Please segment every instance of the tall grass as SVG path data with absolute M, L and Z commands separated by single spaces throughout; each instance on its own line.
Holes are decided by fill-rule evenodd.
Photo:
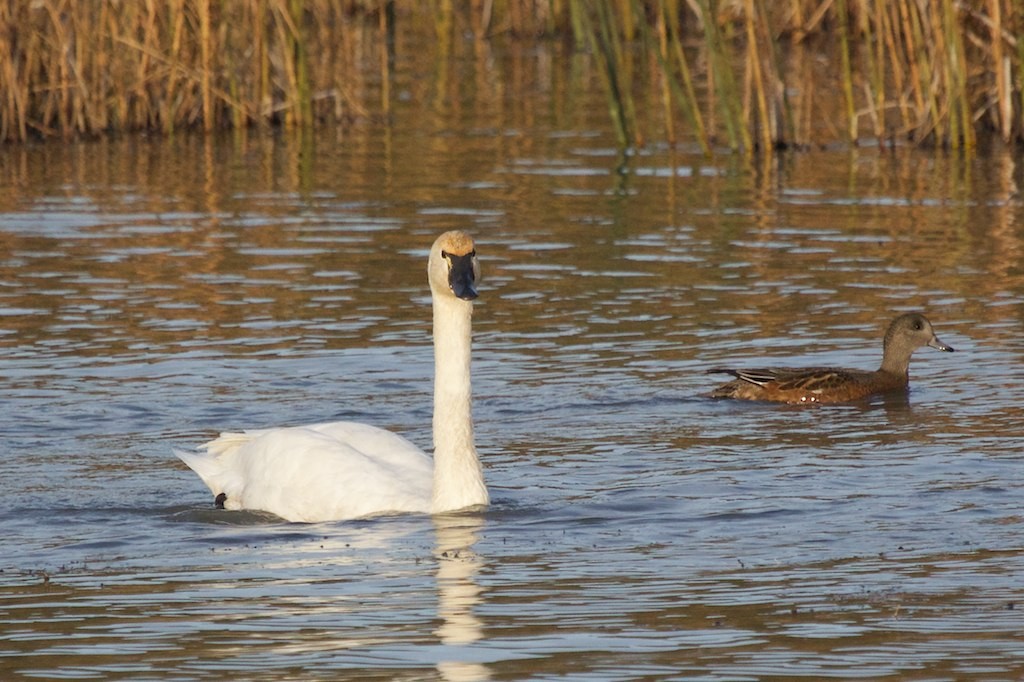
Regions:
M 276 124 L 301 126 L 364 114 L 347 95 L 366 77 L 358 32 L 377 29 L 376 15 L 389 5 L 362 8 L 331 0 L 88 0 L 30 0 L 0 3 L 0 140 L 24 140 L 31 136 L 68 137 L 111 131 L 150 129 L 172 132 L 181 127 L 211 130 L 219 127 Z
M 705 101 L 711 105 L 703 118 L 695 117 L 688 103 L 681 108 L 692 134 L 704 148 L 717 145 L 750 151 L 778 147 L 804 147 L 834 142 L 833 130 L 850 143 L 884 145 L 907 142 L 973 150 L 980 134 L 1019 144 L 1024 142 L 1024 4 L 1016 0 L 988 0 L 966 3 L 953 0 L 791 0 L 773 3 L 756 0 L 688 0 L 682 5 L 653 0 L 603 0 L 607 4 L 633 8 L 633 22 L 619 31 L 624 39 L 636 21 L 658 26 L 666 18 L 691 29 L 683 35 L 687 45 L 680 69 L 665 58 L 665 41 L 661 41 L 663 90 L 692 92 L 702 87 Z M 607 94 L 619 110 L 628 110 L 630 102 L 616 102 L 645 94 L 611 86 Z M 604 65 L 605 55 L 601 55 L 602 70 L 616 73 L 620 82 L 631 81 L 622 64 Z M 670 139 L 676 128 L 672 109 L 663 107 Z M 633 40 L 635 50 L 652 50 L 643 40 Z M 594 5 L 586 0 L 572 0 L 580 8 Z M 643 140 L 643 130 L 626 144 Z M 812 59 L 823 66 L 808 68 Z
M 609 115 L 623 148 L 653 139 L 692 139 L 706 151 L 724 147 L 750 152 L 785 146 L 805 147 L 842 140 L 855 144 L 888 144 L 905 141 L 972 150 L 981 135 L 1024 143 L 1024 4 L 1017 0 L 623 0 L 487 0 L 398 3 L 391 0 L 14 0 L 0 3 L 0 141 L 87 136 L 127 130 L 219 129 L 271 125 L 304 127 L 389 113 L 392 51 L 396 34 L 447 43 L 469 33 L 479 41 L 540 41 L 563 37 L 587 54 L 607 97 Z

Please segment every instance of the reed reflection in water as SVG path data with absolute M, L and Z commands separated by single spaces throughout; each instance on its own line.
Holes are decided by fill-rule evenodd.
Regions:
M 5 678 L 161 678 L 206 677 L 372 679 L 901 677 L 979 679 L 1020 677 L 1021 523 L 1021 282 L 1020 171 L 1011 155 L 994 154 L 974 164 L 920 152 L 782 155 L 761 166 L 652 148 L 623 160 L 582 104 L 573 121 L 531 118 L 555 92 L 542 89 L 509 115 L 428 111 L 414 127 L 412 106 L 396 108 L 393 129 L 360 128 L 343 145 L 268 138 L 160 143 L 136 140 L 4 150 L 0 167 L 0 398 L 2 410 L 0 504 L 0 670 Z M 208 439 L 215 430 L 352 418 L 392 429 L 429 448 L 432 357 L 422 263 L 433 237 L 452 226 L 469 230 L 488 249 L 474 325 L 475 429 L 495 504 L 482 514 L 374 519 L 342 524 L 288 525 L 262 515 L 217 513 L 199 482 L 169 452 Z M 923 309 L 957 354 L 915 356 L 907 399 L 811 409 L 713 402 L 705 368 L 724 363 L 877 365 L 885 322 L 906 309 Z

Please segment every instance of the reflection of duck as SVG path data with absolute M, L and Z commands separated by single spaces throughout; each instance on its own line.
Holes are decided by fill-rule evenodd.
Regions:
M 480 601 L 480 588 L 474 581 L 483 561 L 472 549 L 478 538 L 477 534 L 484 522 L 477 515 L 435 515 L 434 522 L 437 540 L 436 549 L 437 567 L 438 613 L 441 623 L 435 631 L 442 644 L 457 647 L 470 644 L 483 638 L 482 623 L 473 610 Z M 490 670 L 483 664 L 464 660 L 444 660 L 437 663 L 437 669 L 444 679 L 453 682 L 478 682 L 490 679 Z M 456 648 L 453 652 L 463 651 Z
M 250 509 L 270 512 L 291 521 L 309 522 L 355 518 L 380 513 L 402 512 L 441 513 L 490 503 L 474 441 L 470 373 L 472 303 L 480 273 L 473 239 L 463 232 L 453 231 L 442 234 L 432 245 L 428 262 L 428 277 L 432 294 L 435 358 L 434 411 L 433 422 L 434 460 L 403 437 L 372 426 L 348 421 L 224 434 L 203 446 L 204 452 L 175 452 L 199 476 L 215 495 L 218 506 L 228 509 Z
M 926 345 L 942 351 L 953 352 L 953 348 L 939 341 L 929 321 L 921 313 L 906 313 L 894 319 L 884 336 L 882 364 L 876 372 L 826 367 L 806 368 L 773 368 L 749 370 L 714 368 L 707 372 L 732 374 L 736 379 L 716 388 L 710 397 L 795 403 L 831 403 L 855 400 L 875 394 L 906 390 L 909 380 L 909 360 L 916 349 Z

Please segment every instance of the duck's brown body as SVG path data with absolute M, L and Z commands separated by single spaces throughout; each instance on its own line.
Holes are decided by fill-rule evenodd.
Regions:
M 882 364 L 878 370 L 872 371 L 826 367 L 798 368 L 772 368 L 749 370 L 722 368 L 709 369 L 709 373 L 728 373 L 737 378 L 713 390 L 710 397 L 779 402 L 796 404 L 848 402 L 883 393 L 906 390 L 909 383 L 909 363 L 912 353 L 918 348 L 926 345 L 942 351 L 953 352 L 953 348 L 939 341 L 929 321 L 920 313 L 908 313 L 898 317 L 890 324 L 884 339 Z
M 837 368 L 820 367 L 816 368 L 772 368 L 757 370 L 738 370 L 718 368 L 707 371 L 731 374 L 738 378 L 717 388 L 711 393 L 712 397 L 792 403 L 831 403 L 853 401 L 875 394 L 907 389 L 908 375 L 901 376 L 880 370 L 872 372 Z

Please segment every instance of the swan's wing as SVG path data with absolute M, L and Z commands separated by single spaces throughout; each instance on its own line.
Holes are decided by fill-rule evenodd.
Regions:
M 432 463 L 429 457 L 406 440 L 382 429 L 349 423 L 333 423 L 226 434 L 205 445 L 205 453 L 177 453 L 203 480 L 216 496 L 225 494 L 224 506 L 229 509 L 255 509 L 268 511 L 291 521 L 313 521 L 347 519 L 385 512 L 429 511 L 432 486 Z
M 426 468 L 432 472 L 432 459 L 408 439 L 390 431 L 363 423 L 342 421 L 316 424 L 305 427 L 329 436 L 347 444 L 364 453 L 373 453 L 374 458 L 382 462 L 398 467 Z

